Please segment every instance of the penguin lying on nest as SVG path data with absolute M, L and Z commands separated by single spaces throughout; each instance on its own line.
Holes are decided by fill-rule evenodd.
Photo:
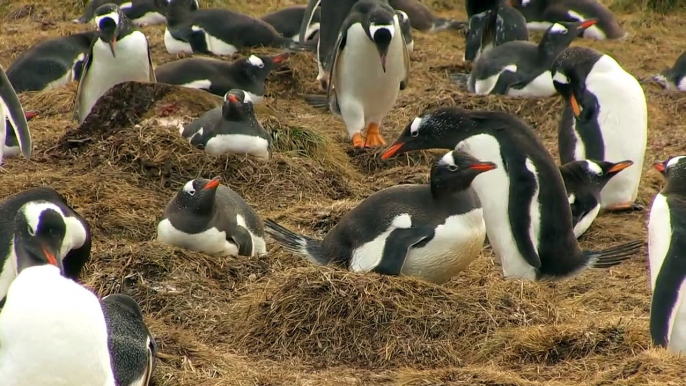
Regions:
M 480 175 L 496 168 L 495 164 L 481 161 L 462 152 L 453 151 L 446 154 L 431 167 L 430 184 L 398 185 L 382 190 L 371 195 L 343 217 L 328 233 L 323 240 L 297 234 L 268 219 L 266 225 L 268 234 L 287 249 L 304 256 L 312 262 L 320 265 L 335 264 L 357 272 L 376 272 L 381 274 L 414 276 L 430 282 L 441 284 L 446 282 L 469 265 L 480 254 L 485 237 L 485 228 L 480 201 L 471 187 L 472 181 Z

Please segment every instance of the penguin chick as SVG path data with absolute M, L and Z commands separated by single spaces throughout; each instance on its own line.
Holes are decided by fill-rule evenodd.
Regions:
M 286 249 L 303 256 L 313 263 L 321 265 L 333 264 L 358 272 L 376 272 L 381 274 L 414 276 L 433 283 L 442 284 L 467 267 L 480 253 L 485 237 L 485 227 L 480 203 L 470 185 L 477 176 L 496 168 L 495 164 L 481 161 L 462 152 L 453 151 L 446 154 L 431 167 L 430 184 L 400 185 L 384 189 L 371 195 L 343 217 L 322 240 L 312 238 L 292 232 L 272 220 L 266 220 L 267 233 Z
M 600 202 L 600 192 L 605 186 L 616 174 L 632 165 L 633 161 L 628 160 L 615 163 L 603 161 L 591 160 L 582 160 L 578 161 L 572 161 L 560 166 L 560 170 L 567 192 L 568 197 L 572 212 L 572 217 L 575 237 L 578 238 L 589 228 L 601 209 Z
M 164 243 L 209 254 L 218 254 L 238 256 L 253 256 L 266 255 L 266 246 L 264 240 L 264 226 L 260 217 L 240 196 L 227 186 L 220 185 L 219 177 L 209 180 L 199 178 L 186 182 L 166 207 L 163 220 L 158 224 L 157 239 Z

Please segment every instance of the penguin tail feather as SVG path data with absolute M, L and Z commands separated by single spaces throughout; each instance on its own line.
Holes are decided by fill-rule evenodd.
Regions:
M 311 238 L 294 232 L 282 226 L 270 219 L 265 219 L 265 231 L 276 241 L 287 250 L 304 256 L 311 262 L 318 265 L 327 265 L 328 261 L 323 255 L 321 246 L 322 240 Z
M 591 268 L 608 268 L 619 264 L 626 260 L 640 250 L 644 243 L 643 241 L 639 240 L 636 241 L 620 245 L 616 247 L 607 249 L 600 251 L 585 251 L 584 253 L 589 259 Z
M 327 110 L 329 109 L 329 104 L 326 96 L 324 95 L 319 95 L 309 94 L 303 96 L 304 100 L 310 105 L 318 109 Z
M 461 30 L 466 28 L 466 22 L 446 19 L 440 18 L 434 21 L 430 29 L 430 32 L 437 32 L 445 30 Z
M 306 44 L 307 43 L 300 43 L 299 41 L 287 39 L 285 43 L 285 48 L 290 51 L 295 52 L 303 52 L 312 51 L 312 50 L 311 46 Z

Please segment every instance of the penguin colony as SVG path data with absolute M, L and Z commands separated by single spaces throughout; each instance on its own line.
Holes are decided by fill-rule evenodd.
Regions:
M 128 81 L 161 82 L 202 89 L 224 97 L 221 105 L 179 129 L 180 136 L 211 155 L 246 154 L 268 161 L 273 151 L 273 139 L 255 116 L 254 105 L 264 102 L 267 75 L 296 51 L 314 51 L 319 72 L 316 80 L 327 94 L 304 99 L 337 115 L 344 124 L 353 148 L 383 148 L 382 160 L 421 149 L 443 149 L 447 151 L 431 165 L 428 184 L 398 185 L 375 192 L 350 211 L 321 239 L 299 234 L 270 219 L 262 219 L 254 208 L 218 178 L 187 180 L 170 199 L 156 230 L 159 242 L 211 254 L 258 257 L 266 255 L 268 240 L 318 265 L 336 265 L 351 271 L 410 276 L 441 285 L 465 270 L 482 251 L 486 237 L 506 278 L 534 281 L 568 279 L 590 268 L 608 269 L 638 254 L 645 241 L 631 240 L 607 250 L 584 251 L 576 239 L 592 229 L 593 220 L 605 211 L 644 211 L 636 201 L 646 149 L 648 122 L 646 99 L 641 84 L 612 57 L 596 50 L 571 45 L 576 38 L 623 39 L 626 35 L 607 8 L 593 1 L 466 1 L 467 22 L 442 19 L 414 0 L 316 0 L 257 18 L 227 9 L 204 8 L 197 0 L 110 2 L 92 0 L 76 23 L 93 23 L 93 30 L 41 42 L 19 56 L 6 72 L 0 69 L 0 132 L 4 138 L 0 156 L 32 155 L 29 122 L 37 113 L 23 110 L 16 93 L 54 89 L 77 80 L 74 119 L 80 123 L 87 121 L 93 106 L 113 85 Z M 0 371 L 3 385 L 148 385 L 154 371 L 158 346 L 136 301 L 123 293 L 100 297 L 80 284 L 81 272 L 91 256 L 91 231 L 87 220 L 73 210 L 65 198 L 49 187 L 33 188 L 5 198 L 0 205 Z M 498 94 L 504 97 L 558 97 L 564 100 L 558 131 L 559 166 L 526 121 L 508 113 L 440 106 L 423 112 L 408 122 L 388 148 L 381 134 L 382 123 L 412 80 L 410 55 L 414 45 L 411 28 L 427 33 L 462 31 L 467 47 L 464 58 L 474 63 L 468 78 L 455 73 L 449 77 L 477 94 Z M 649 328 L 653 343 L 676 352 L 686 351 L 686 210 L 686 156 L 674 156 L 654 165 L 667 184 L 655 198 L 648 214 L 650 283 L 653 294 Z M 139 27 L 164 23 L 166 48 L 170 53 L 187 52 L 221 56 L 260 46 L 279 47 L 285 51 L 275 56 L 250 55 L 228 62 L 220 58 L 192 57 L 155 68 L 146 35 Z M 668 89 L 686 91 L 686 52 L 672 67 L 651 78 Z M 545 31 L 539 43 L 532 41 L 527 32 L 538 29 Z M 217 20 L 230 19 L 230 28 Z

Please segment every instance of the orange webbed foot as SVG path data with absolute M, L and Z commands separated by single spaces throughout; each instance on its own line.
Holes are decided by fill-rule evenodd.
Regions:
M 367 131 L 367 138 L 365 143 L 365 147 L 381 147 L 386 145 L 386 143 L 382 137 L 381 137 L 378 124 L 371 123 Z
M 353 133 L 352 139 L 353 147 L 356 148 L 363 148 L 365 145 L 365 141 L 361 134 L 359 133 L 355 133 L 354 135 Z

